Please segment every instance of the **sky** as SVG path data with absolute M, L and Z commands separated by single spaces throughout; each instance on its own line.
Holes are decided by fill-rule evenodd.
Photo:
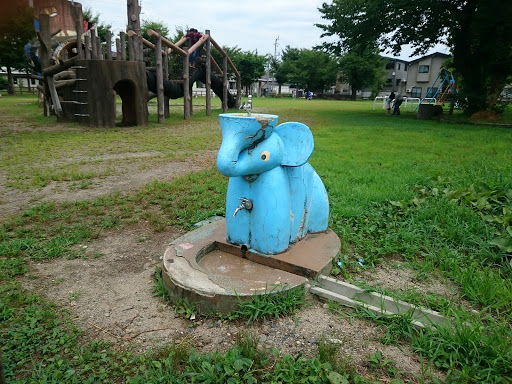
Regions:
M 287 46 L 300 49 L 310 49 L 326 40 L 321 39 L 322 30 L 313 24 L 318 23 L 326 23 L 318 9 L 326 0 L 200 0 L 167 1 L 163 0 L 138 0 L 142 9 L 141 20 L 160 22 L 168 27 L 171 35 L 174 35 L 175 27 L 193 27 L 202 32 L 208 28 L 213 39 L 221 46 L 237 47 L 244 51 L 256 52 L 261 55 L 278 54 Z M 127 22 L 127 0 L 80 0 L 83 8 L 91 8 L 93 15 L 99 14 L 100 23 L 112 24 L 112 31 L 115 36 L 125 29 Z M 409 57 L 413 50 L 409 47 L 404 47 L 401 54 L 396 56 L 384 51 L 383 56 L 395 57 L 409 61 L 418 57 Z M 427 53 L 436 52 L 449 53 L 445 46 L 436 46 Z

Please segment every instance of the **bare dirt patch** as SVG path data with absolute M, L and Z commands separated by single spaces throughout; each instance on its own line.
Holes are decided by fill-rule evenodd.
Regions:
M 25 282 L 25 287 L 47 297 L 60 306 L 69 310 L 76 325 L 85 332 L 86 339 L 106 339 L 121 348 L 130 347 L 139 352 L 174 342 L 187 342 L 192 347 L 202 352 L 225 351 L 234 345 L 240 333 L 249 333 L 259 338 L 261 346 L 277 348 L 284 354 L 312 356 L 317 352 L 317 342 L 324 339 L 340 345 L 340 352 L 353 363 L 361 374 L 369 374 L 368 357 L 379 349 L 386 359 L 392 359 L 400 371 L 405 372 L 412 382 L 421 371 L 421 361 L 407 346 L 384 346 L 378 340 L 383 331 L 371 323 L 351 316 L 349 310 L 342 316 L 329 311 L 324 304 L 312 297 L 308 298 L 308 304 L 294 316 L 248 325 L 242 322 L 221 321 L 214 318 L 199 318 L 192 322 L 175 313 L 173 309 L 153 294 L 153 275 L 169 243 L 181 234 L 176 232 L 154 233 L 146 222 L 141 222 L 122 231 L 109 231 L 91 243 L 78 245 L 84 257 L 72 260 L 60 259 L 42 263 L 33 263 L 29 278 Z
M 182 175 L 211 167 L 214 163 L 217 151 L 206 151 L 184 161 L 172 161 L 146 169 L 141 170 L 137 161 L 127 161 L 116 167 L 117 174 L 89 180 L 86 188 L 77 187 L 76 182 L 52 182 L 43 188 L 26 191 L 6 187 L 6 177 L 0 173 L 0 218 L 21 213 L 32 204 L 43 202 L 54 202 L 91 200 L 95 198 L 119 191 L 124 193 L 132 192 L 155 180 L 167 181 Z M 129 154 L 110 159 L 106 158 L 100 160 L 106 163 L 114 160 L 133 159 L 135 154 Z M 137 154 L 140 158 L 151 154 Z

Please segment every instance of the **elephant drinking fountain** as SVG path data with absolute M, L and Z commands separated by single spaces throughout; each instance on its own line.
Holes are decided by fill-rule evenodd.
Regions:
M 229 177 L 226 208 L 227 241 L 262 254 L 271 255 L 283 252 L 293 243 L 303 238 L 309 233 L 317 233 L 327 230 L 328 225 L 329 205 L 327 193 L 321 179 L 307 161 L 313 152 L 313 135 L 306 125 L 294 121 L 278 125 L 278 116 L 272 115 L 221 114 L 222 144 L 217 157 L 217 167 L 222 174 Z
M 198 307 L 219 312 L 228 312 L 236 308 L 240 299 L 246 299 L 256 294 L 262 294 L 276 284 L 285 289 L 291 289 L 322 273 L 330 273 L 332 259 L 337 256 L 340 246 L 339 238 L 328 227 L 329 203 L 326 190 L 319 176 L 308 162 L 314 148 L 313 135 L 306 125 L 296 122 L 287 122 L 278 125 L 278 115 L 252 113 L 219 114 L 222 137 L 222 143 L 217 156 L 217 169 L 229 178 L 226 202 L 226 217 L 217 219 L 173 241 L 164 254 L 162 278 L 171 299 L 191 299 Z

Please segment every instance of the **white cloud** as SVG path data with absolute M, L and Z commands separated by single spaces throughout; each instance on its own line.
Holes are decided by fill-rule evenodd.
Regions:
M 220 45 L 232 47 L 236 46 L 244 51 L 253 51 L 257 50 L 259 54 L 274 54 L 276 40 L 279 36 L 277 51 L 278 54 L 288 45 L 294 48 L 311 48 L 322 43 L 320 36 L 323 31 L 313 25 L 317 23 L 325 23 L 318 9 L 325 0 L 245 0 L 240 1 L 224 0 L 168 1 L 156 0 L 139 0 L 142 8 L 141 20 L 156 21 L 164 23 L 172 33 L 176 27 L 194 27 L 201 31 L 209 29 L 212 36 Z M 115 33 L 125 29 L 127 19 L 126 0 L 81 0 L 82 6 L 91 8 L 94 14 L 99 13 L 101 21 L 112 25 Z M 399 58 L 407 60 L 412 50 L 406 47 Z M 449 52 L 441 46 L 431 51 Z

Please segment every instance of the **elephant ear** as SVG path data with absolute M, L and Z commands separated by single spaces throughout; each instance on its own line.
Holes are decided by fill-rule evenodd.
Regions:
M 281 165 L 288 166 L 299 166 L 307 162 L 313 151 L 314 145 L 313 136 L 308 126 L 297 122 L 289 122 L 278 125 L 275 129 L 274 134 L 277 134 L 281 139 L 283 143 L 283 159 Z

